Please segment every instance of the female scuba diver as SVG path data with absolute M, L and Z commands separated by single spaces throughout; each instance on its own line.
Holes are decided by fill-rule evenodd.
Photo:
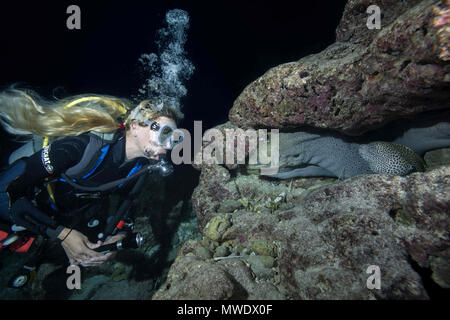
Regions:
M 14 228 L 52 239 L 59 239 L 71 265 L 96 266 L 112 258 L 112 252 L 104 254 L 95 251 L 99 246 L 119 240 L 124 236 L 119 233 L 132 202 L 152 168 L 167 170 L 165 156 L 167 151 L 182 140 L 182 132 L 176 126 L 180 111 L 160 101 L 142 101 L 135 108 L 129 100 L 105 95 L 81 95 L 54 101 L 45 100 L 36 93 L 12 88 L 0 93 L 0 122 L 9 133 L 16 135 L 32 135 L 33 139 L 10 155 L 10 165 L 0 176 L 0 220 Z M 98 224 L 109 197 L 114 192 L 121 196 L 121 214 L 104 218 L 104 232 L 98 232 L 97 242 L 91 241 L 81 230 L 81 221 Z

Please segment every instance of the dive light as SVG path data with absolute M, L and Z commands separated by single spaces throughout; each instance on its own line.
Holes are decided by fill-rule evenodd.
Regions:
M 116 251 L 129 248 L 134 249 L 141 247 L 143 240 L 143 236 L 139 233 L 129 233 L 126 237 L 116 242 L 104 245 L 101 246 L 93 250 L 95 251 L 104 254 L 106 254 L 113 251 Z

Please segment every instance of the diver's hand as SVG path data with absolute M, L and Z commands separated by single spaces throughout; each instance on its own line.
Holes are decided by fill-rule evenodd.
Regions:
M 119 233 L 119 234 L 112 236 L 107 237 L 106 240 L 100 245 L 106 245 L 112 243 L 114 243 L 125 238 L 126 234 L 127 233 Z M 107 254 L 109 254 L 110 255 L 108 259 L 109 260 L 114 259 L 117 254 L 117 251 L 113 251 Z
M 125 238 L 126 234 L 127 233 L 119 233 L 119 234 L 112 236 L 108 237 L 102 245 L 104 245 L 116 242 Z
M 109 259 L 113 255 L 110 253 L 106 254 L 102 254 L 97 252 L 93 250 L 103 244 L 99 241 L 95 244 L 90 242 L 86 236 L 76 230 L 72 230 L 65 228 L 58 237 L 62 240 L 61 244 L 67 255 L 69 259 L 70 265 L 94 266 L 99 265 L 103 263 Z

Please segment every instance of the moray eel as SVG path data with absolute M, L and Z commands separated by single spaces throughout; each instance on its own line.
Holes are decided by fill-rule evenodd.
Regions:
M 425 169 L 425 165 L 421 157 L 411 149 L 399 143 L 378 141 L 367 144 L 364 144 L 359 147 L 359 153 L 363 159 L 367 162 L 371 170 L 375 173 L 387 174 L 404 176 L 412 172 L 423 172 Z
M 323 176 L 337 177 L 343 179 L 362 174 L 388 174 L 404 176 L 412 172 L 421 171 L 425 169 L 422 157 L 426 151 L 450 146 L 450 122 L 442 122 L 423 125 L 419 125 L 417 121 L 401 120 L 391 124 L 377 131 L 360 136 L 352 137 L 327 130 L 309 128 L 309 130 L 287 133 L 280 133 L 279 140 L 280 152 L 278 173 L 269 176 L 280 179 L 287 179 L 296 177 Z M 249 172 L 257 170 L 264 166 L 258 165 L 248 165 Z

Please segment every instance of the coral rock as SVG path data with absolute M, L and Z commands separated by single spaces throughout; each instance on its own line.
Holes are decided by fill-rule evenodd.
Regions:
M 418 114 L 424 111 L 449 108 L 450 94 L 448 78 L 449 69 L 448 60 L 449 29 L 448 20 L 443 18 L 445 7 L 444 1 L 383 1 L 382 10 L 383 16 L 381 30 L 370 30 L 364 25 L 367 20 L 366 8 L 372 3 L 365 1 L 349 1 L 337 31 L 337 42 L 318 54 L 310 55 L 296 62 L 287 63 L 271 69 L 258 79 L 247 86 L 234 103 L 229 115 L 230 122 L 242 128 L 257 127 L 282 128 L 297 128 L 306 125 L 337 130 L 348 135 L 358 135 L 381 126 L 394 119 Z

